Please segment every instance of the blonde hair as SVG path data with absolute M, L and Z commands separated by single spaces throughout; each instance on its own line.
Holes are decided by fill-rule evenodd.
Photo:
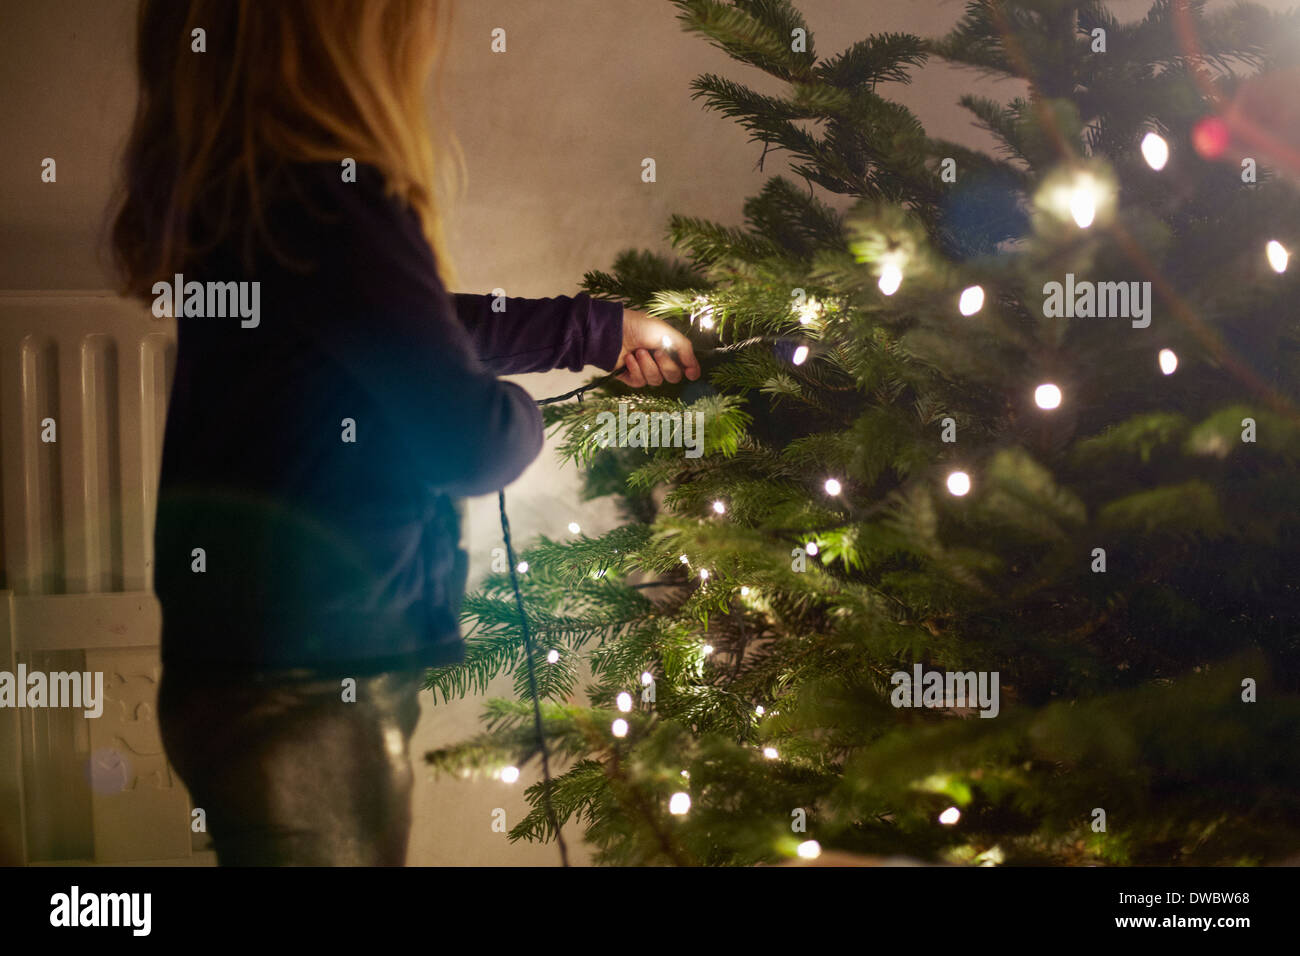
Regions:
M 137 33 L 138 104 L 125 156 L 118 209 L 112 228 L 112 249 L 125 294 L 149 298 L 154 280 L 167 279 L 195 257 L 241 228 L 246 252 L 258 236 L 270 239 L 263 214 L 267 175 L 281 163 L 353 160 L 376 167 L 383 175 L 387 192 L 405 200 L 417 212 L 444 285 L 455 284 L 455 270 L 447 249 L 438 199 L 463 182 L 464 159 L 455 136 L 447 132 L 443 142 L 433 140 L 424 92 L 433 64 L 440 64 L 451 11 L 449 0 L 141 0 Z M 192 52 L 194 30 L 204 30 L 206 52 Z

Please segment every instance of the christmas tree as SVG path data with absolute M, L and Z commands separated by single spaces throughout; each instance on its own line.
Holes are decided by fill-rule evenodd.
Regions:
M 763 95 L 730 78 L 704 74 L 692 86 L 704 103 L 741 123 L 765 152 L 785 151 L 796 179 L 773 175 L 744 208 L 744 229 L 674 216 L 670 239 L 685 261 L 633 250 L 586 278 L 587 291 L 678 321 L 706 361 L 702 380 L 640 394 L 614 383 L 545 409 L 565 456 L 584 469 L 587 494 L 620 496 L 628 523 L 604 536 L 530 542 L 518 581 L 534 647 L 530 668 L 510 573 L 495 573 L 465 604 L 469 655 L 463 664 L 430 673 L 428 686 L 444 699 L 484 689 L 493 676 L 513 672 L 518 698 L 490 701 L 483 734 L 426 757 L 440 770 L 490 772 L 537 758 L 532 677 L 555 775 L 527 789 L 531 810 L 511 839 L 554 839 L 556 821 L 575 821 L 605 864 L 747 865 L 828 850 L 974 864 L 1251 864 L 1280 859 L 1300 847 L 1300 520 L 1297 281 L 1286 251 L 1300 241 L 1297 193 L 1254 156 L 1226 157 L 1219 118 L 1243 81 L 1294 62 L 1276 38 L 1300 34 L 1298 18 L 1241 4 L 1213 13 L 1197 2 L 1157 2 L 1142 22 L 1120 23 L 1097 1 L 978 0 L 944 39 L 879 34 L 822 57 L 802 16 L 787 0 L 673 0 L 681 25 L 784 84 L 784 95 Z M 936 139 L 886 92 L 935 57 L 1024 82 L 1008 103 L 968 95 L 961 103 L 1000 145 L 994 156 Z

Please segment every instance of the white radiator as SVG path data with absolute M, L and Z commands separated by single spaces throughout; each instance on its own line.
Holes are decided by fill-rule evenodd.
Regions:
M 0 671 L 103 672 L 103 715 L 87 719 L 80 708 L 0 708 L 0 864 L 161 861 L 190 862 L 189 797 L 165 758 L 155 715 L 159 665 L 160 612 L 152 591 L 152 528 L 167 401 L 175 362 L 175 321 L 154 318 L 148 308 L 104 292 L 0 292 Z

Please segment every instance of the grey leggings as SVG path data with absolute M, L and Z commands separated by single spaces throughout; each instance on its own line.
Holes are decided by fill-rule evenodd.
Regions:
M 419 716 L 418 694 L 424 671 L 403 671 L 356 677 L 355 703 L 343 701 L 343 678 L 305 678 L 265 673 L 217 679 L 164 669 L 157 712 L 167 756 L 189 790 L 193 808 L 203 808 L 220 865 L 404 865 L 410 821 L 411 768 L 408 745 Z

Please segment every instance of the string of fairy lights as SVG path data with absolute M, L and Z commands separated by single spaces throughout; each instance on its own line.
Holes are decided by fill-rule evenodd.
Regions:
M 1109 185 L 1090 171 L 1082 170 L 1050 180 L 1038 197 L 1040 205 L 1084 231 L 1098 222 L 1099 213 L 1115 200 Z M 534 699 L 535 728 L 544 771 L 543 799 L 567 866 L 567 855 L 550 800 L 549 752 L 541 722 L 528 623 L 518 576 L 529 572 L 528 561 L 515 562 L 502 492 L 500 493 L 502 526 L 510 562 L 510 574 L 525 637 L 530 680 Z M 908 263 L 905 253 L 891 250 L 878 258 L 878 289 L 885 297 L 896 295 L 906 279 Z M 1148 131 L 1140 142 L 1140 153 L 1150 169 L 1159 172 L 1167 166 L 1171 153 L 1168 142 L 1158 132 Z M 965 286 L 957 296 L 956 309 L 962 317 L 974 317 L 985 307 L 986 291 L 981 285 Z M 705 296 L 697 296 L 691 305 L 690 324 L 706 333 L 716 328 L 715 305 Z M 1046 380 L 1034 386 L 1033 401 L 1039 409 L 1049 412 L 1059 408 L 1065 399 L 1060 385 Z M 793 309 L 801 326 L 810 326 L 823 320 L 826 306 L 814 297 L 803 298 Z M 1278 239 L 1267 240 L 1263 252 L 1268 266 L 1279 275 L 1287 270 L 1291 253 Z M 621 366 L 605 376 L 572 391 L 537 401 L 538 406 L 574 399 L 581 401 L 585 393 L 605 384 L 625 369 Z M 967 470 L 955 469 L 948 472 L 943 483 L 951 496 L 962 497 L 972 492 L 973 480 Z M 711 349 L 696 349 L 698 354 L 732 351 L 760 343 L 790 343 L 790 339 L 759 336 Z M 692 806 L 689 792 L 679 789 L 670 796 L 667 810 L 676 817 L 688 814 Z M 1173 349 L 1165 347 L 1157 351 L 1156 364 L 1163 376 L 1173 375 L 1180 363 Z M 813 352 L 808 344 L 798 344 L 784 350 L 793 366 L 803 365 Z M 800 858 L 813 859 L 822 853 L 817 840 L 805 840 L 794 849 Z M 827 476 L 821 487 L 830 498 L 841 496 L 845 488 L 839 477 Z M 616 739 L 624 739 L 631 729 L 626 717 L 614 718 L 608 731 Z M 621 714 L 630 713 L 635 705 L 632 693 L 619 692 L 614 703 Z M 961 819 L 960 810 L 952 805 L 938 815 L 937 822 L 948 827 Z M 499 770 L 498 778 L 512 784 L 520 778 L 519 768 L 512 765 Z M 765 759 L 779 760 L 779 751 L 772 745 L 756 744 Z M 820 553 L 817 541 L 809 539 L 799 545 L 809 557 Z M 728 513 L 727 501 L 715 499 L 710 508 L 720 518 Z M 754 598 L 756 590 L 745 584 L 738 589 L 742 601 Z M 715 651 L 708 642 L 700 644 L 700 664 Z M 702 586 L 712 577 L 708 567 L 695 569 Z M 551 648 L 545 657 L 549 664 L 559 663 L 560 651 Z M 640 675 L 642 686 L 649 688 L 655 676 L 647 670 Z M 568 531 L 576 536 L 582 532 L 578 522 L 569 522 Z M 763 718 L 768 712 L 762 704 L 755 706 L 754 717 Z M 680 554 L 680 563 L 690 569 L 693 563 L 687 554 Z M 664 349 L 672 350 L 671 340 L 664 336 Z M 689 780 L 689 771 L 681 770 L 682 779 Z M 603 577 L 604 571 L 593 572 L 593 577 Z

